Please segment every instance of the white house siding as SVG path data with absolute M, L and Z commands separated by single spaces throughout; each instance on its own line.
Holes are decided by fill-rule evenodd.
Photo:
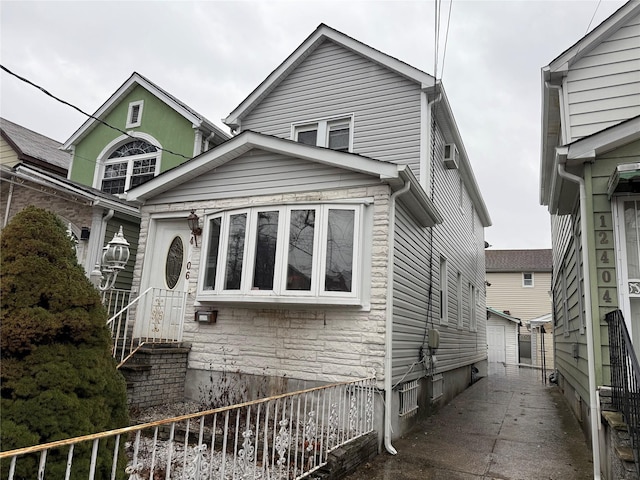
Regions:
M 567 75 L 567 98 L 571 129 L 568 143 L 597 132 L 640 114 L 640 15 L 638 15 L 573 65 Z
M 331 382 L 364 377 L 375 373 L 382 380 L 385 347 L 387 243 L 388 185 L 367 187 L 339 188 L 330 191 L 308 191 L 300 193 L 287 193 L 285 187 L 272 195 L 219 199 L 200 197 L 194 200 L 143 206 L 140 245 L 146 245 L 151 215 L 175 211 L 179 215 L 194 208 L 200 211 L 291 202 L 322 201 L 345 199 L 373 198 L 373 203 L 367 207 L 372 213 L 372 223 L 363 236 L 371 240 L 370 257 L 363 260 L 370 262 L 371 282 L 364 278 L 364 288 L 369 289 L 371 310 L 363 310 L 357 307 L 290 307 L 265 305 L 247 308 L 220 303 L 216 305 L 218 315 L 216 324 L 205 325 L 190 321 L 194 316 L 194 295 L 188 296 L 184 334 L 184 340 L 192 344 L 189 360 L 188 369 L 202 371 L 201 380 L 209 370 L 241 371 L 245 374 L 303 380 L 313 382 Z M 191 262 L 190 290 L 195 291 L 202 251 L 199 246 L 194 252 Z M 144 249 L 140 249 L 136 261 L 136 281 L 140 281 L 145 255 Z M 188 389 L 198 391 L 192 384 Z
M 395 272 L 394 285 L 393 382 L 400 380 L 419 359 L 420 346 L 426 343 L 425 331 L 435 327 L 440 333 L 440 345 L 436 354 L 438 364 L 435 372 L 445 372 L 487 359 L 485 288 L 484 230 L 467 193 L 463 186 L 462 201 L 460 206 L 460 171 L 445 169 L 441 160 L 444 141 L 441 132 L 437 128 L 435 160 L 433 164 L 434 178 L 433 200 L 445 221 L 432 229 L 418 229 L 400 203 L 397 216 Z M 448 321 L 446 325 L 440 323 L 440 292 L 439 263 L 440 256 L 447 258 L 448 278 Z M 479 299 L 476 309 L 477 330 L 471 332 L 469 287 L 470 283 L 474 285 Z M 457 272 L 462 273 L 463 327 L 458 329 Z M 405 379 L 409 380 L 425 375 L 421 365 L 410 372 Z M 428 307 L 430 277 L 434 285 L 431 297 L 431 308 Z M 429 246 L 433 239 L 433 251 Z
M 492 285 L 487 287 L 487 306 L 500 311 L 508 310 L 510 316 L 517 318 L 525 322 L 551 312 L 552 302 L 549 293 L 551 289 L 551 272 L 533 272 L 534 287 L 522 287 L 522 272 L 487 272 L 486 279 Z
M 284 138 L 290 138 L 292 123 L 311 121 L 335 116 L 355 114 L 354 121 L 353 152 L 381 160 L 410 165 L 415 175 L 419 178 L 420 104 L 420 85 L 405 78 L 330 41 L 326 40 L 314 51 L 252 111 L 242 121 L 242 130 L 251 130 Z
M 147 203 L 154 204 L 246 197 L 261 195 L 304 192 L 311 190 L 335 190 L 346 186 L 353 187 L 379 184 L 380 180 L 371 176 L 283 155 L 255 149 L 252 150 L 214 170 L 190 180 L 184 184 L 159 195 Z

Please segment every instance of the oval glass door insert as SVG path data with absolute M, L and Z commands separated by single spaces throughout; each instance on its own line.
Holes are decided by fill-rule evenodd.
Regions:
M 177 284 L 180 278 L 183 264 L 184 254 L 184 249 L 181 237 L 176 236 L 172 241 L 168 251 L 165 270 L 165 277 L 166 283 L 169 289 L 173 289 Z

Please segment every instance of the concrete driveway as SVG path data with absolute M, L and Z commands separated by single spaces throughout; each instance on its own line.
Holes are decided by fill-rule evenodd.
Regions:
M 581 480 L 593 478 L 591 453 L 576 419 L 572 415 L 557 386 L 543 384 L 541 372 L 535 369 L 498 365 L 492 368 L 489 376 L 480 380 L 462 393 L 435 415 L 418 424 L 412 433 L 392 443 L 399 453 L 394 456 L 384 452 L 346 478 L 350 480 L 402 480 L 406 479 L 435 480 L 465 480 L 488 479 L 515 480 Z

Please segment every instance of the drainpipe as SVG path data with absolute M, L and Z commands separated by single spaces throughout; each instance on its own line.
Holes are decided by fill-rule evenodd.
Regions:
M 591 428 L 592 449 L 593 465 L 593 476 L 594 480 L 600 480 L 601 476 L 600 471 L 599 420 L 595 372 L 595 351 L 593 341 L 593 334 L 592 311 L 591 295 L 589 291 L 585 296 L 586 331 L 587 339 L 589 393 Z M 583 282 L 586 287 L 590 289 L 590 266 L 588 253 L 587 230 L 586 188 L 584 179 L 578 176 L 566 172 L 564 164 L 558 164 L 558 173 L 560 177 L 579 185 L 580 208 L 581 220 L 580 218 L 583 271 Z
M 384 439 L 385 450 L 392 455 L 396 455 L 397 451 L 391 443 L 391 435 L 392 427 L 391 423 L 392 397 L 392 342 L 393 320 L 393 292 L 394 258 L 395 208 L 396 198 L 410 190 L 410 182 L 406 180 L 404 186 L 399 190 L 391 194 L 389 202 L 388 241 L 387 282 L 387 293 L 385 334 L 385 363 L 384 386 L 385 390 Z
M 7 225 L 10 212 L 11 202 L 12 204 L 12 198 L 14 187 L 13 179 L 16 178 L 12 176 L 11 179 L 8 195 L 5 215 L 3 223 L 3 229 Z
M 108 221 L 114 216 L 114 210 L 110 209 L 107 214 L 101 220 L 99 235 L 97 235 L 96 243 L 94 243 L 94 249 L 97 253 L 97 257 L 95 257 L 95 265 L 89 276 L 92 283 L 96 286 L 100 285 L 102 274 L 101 270 L 102 250 L 104 243 L 104 238 Z M 97 201 L 94 206 L 98 205 L 100 201 Z M 96 252 L 90 252 L 91 255 Z

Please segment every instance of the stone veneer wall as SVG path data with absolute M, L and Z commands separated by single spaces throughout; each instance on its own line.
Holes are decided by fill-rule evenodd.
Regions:
M 231 199 L 143 206 L 140 241 L 134 276 L 134 286 L 140 282 L 151 215 L 175 212 L 178 218 L 184 218 L 192 208 L 202 217 L 205 211 L 297 202 L 337 201 L 369 198 L 371 202 L 365 215 L 372 219 L 363 235 L 369 246 L 362 260 L 369 263 L 370 275 L 362 282 L 370 300 L 370 310 L 363 310 L 357 307 L 284 307 L 265 305 L 249 308 L 220 304 L 214 306 L 218 311 L 217 322 L 213 324 L 198 324 L 193 321 L 195 294 L 188 295 L 183 339 L 191 343 L 188 368 L 202 372 L 202 381 L 206 381 L 210 370 L 240 371 L 246 374 L 324 382 L 340 381 L 377 375 L 382 380 L 385 348 L 385 340 L 388 207 L 389 187 L 384 184 L 371 187 Z M 192 254 L 189 290 L 195 293 L 202 250 L 200 244 Z
M 129 407 L 142 408 L 184 401 L 184 389 L 187 367 L 187 359 L 190 348 L 187 344 L 148 344 L 142 346 L 120 369 L 127 382 L 127 396 Z

